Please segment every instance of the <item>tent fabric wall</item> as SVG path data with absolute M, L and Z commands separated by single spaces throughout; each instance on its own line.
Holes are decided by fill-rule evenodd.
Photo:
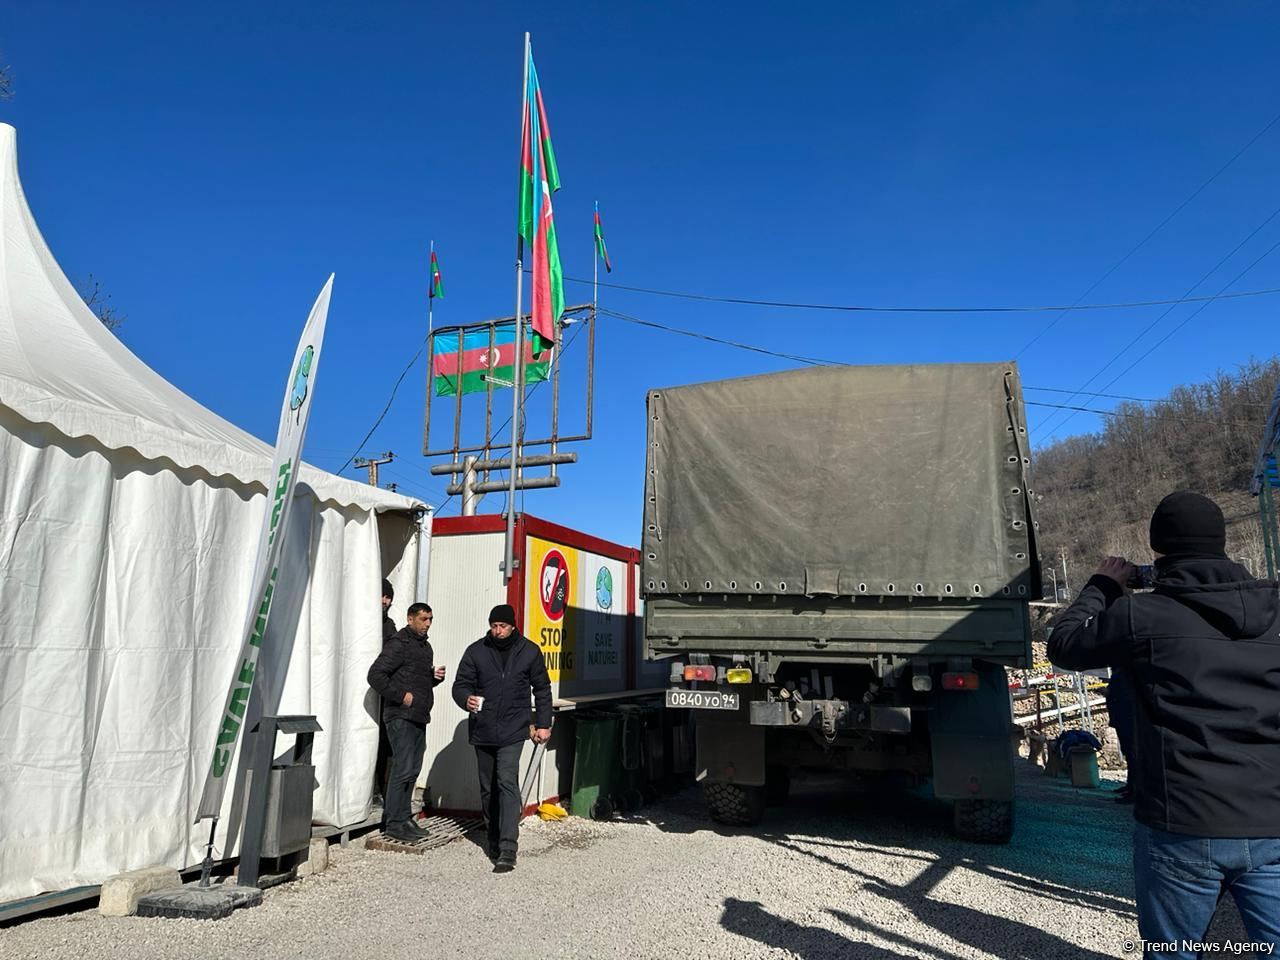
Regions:
M 271 448 L 187 397 L 135 357 L 86 308 L 43 242 L 18 181 L 14 130 L 0 123 L 0 902 L 103 880 L 115 873 L 151 864 L 189 866 L 202 858 L 208 827 L 193 822 L 241 642 L 254 554 L 266 510 Z M 411 499 L 302 466 L 248 727 L 262 710 L 316 715 L 324 731 L 316 740 L 315 819 L 336 824 L 359 822 L 369 814 L 378 725 L 364 674 L 381 647 L 380 580 L 390 574 L 403 604 L 410 602 L 418 561 Z M 238 764 L 235 784 L 226 794 L 215 854 L 232 853 L 245 772 Z
M 83 442 L 49 442 L 48 429 L 24 422 L 0 406 L 0 703 L 0 901 L 102 880 L 113 873 L 155 863 L 183 866 L 199 861 L 207 831 L 193 822 L 249 600 L 248 566 L 268 501 L 228 482 L 188 476 Z M 310 488 L 300 486 L 262 666 L 264 696 L 282 712 L 316 714 L 323 729 L 315 745 L 317 821 L 341 825 L 367 817 L 378 734 L 363 675 L 381 647 L 378 574 L 381 570 L 379 524 L 365 511 L 320 506 Z M 229 826 L 244 788 L 229 790 L 223 812 Z M 229 853 L 220 828 L 218 850 Z

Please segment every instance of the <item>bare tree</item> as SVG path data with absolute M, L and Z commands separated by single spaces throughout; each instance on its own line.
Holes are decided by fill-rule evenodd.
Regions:
M 79 292 L 86 305 L 109 330 L 114 330 L 124 322 L 126 317 L 118 308 L 111 304 L 110 295 L 103 292 L 100 282 L 91 273 L 80 287 Z
M 1247 493 L 1259 441 L 1280 373 L 1280 356 L 1264 360 L 1251 359 L 1233 372 L 1220 372 L 1206 382 L 1175 387 L 1164 399 L 1150 403 L 1129 402 L 1119 405 L 1098 432 L 1068 437 L 1036 451 L 1034 461 L 1040 551 L 1047 564 L 1065 548 L 1077 563 L 1090 564 L 1107 553 L 1139 558 L 1147 554 L 1147 523 L 1159 498 L 1176 489 L 1197 490 L 1217 498 L 1227 516 L 1231 557 L 1245 558 L 1255 575 L 1266 567 L 1256 503 Z

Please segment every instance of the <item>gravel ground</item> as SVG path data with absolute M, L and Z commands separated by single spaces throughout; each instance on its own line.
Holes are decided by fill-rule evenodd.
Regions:
M 525 821 L 518 870 L 495 876 L 480 847 L 466 839 L 421 856 L 332 847 L 331 869 L 320 875 L 267 891 L 263 905 L 218 922 L 102 917 L 91 911 L 0 929 L 0 957 L 46 960 L 295 957 L 311 960 L 568 957 L 594 958 L 950 958 L 1088 958 L 1121 956 L 1123 940 L 1136 935 L 1129 864 L 1129 809 L 1112 803 L 1104 791 L 1076 790 L 1020 760 L 1018 824 L 1014 842 L 1005 848 L 965 844 L 949 836 L 949 808 L 915 794 L 873 798 L 827 778 L 797 782 L 789 806 L 771 810 L 763 826 L 747 831 L 707 827 L 695 789 L 658 802 L 631 822 Z M 1230 940 L 1243 940 L 1233 908 L 1224 908 L 1212 933 Z

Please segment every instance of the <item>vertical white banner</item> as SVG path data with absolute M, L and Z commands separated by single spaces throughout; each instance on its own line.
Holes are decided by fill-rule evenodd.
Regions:
M 265 517 L 255 559 L 251 604 L 246 616 L 241 650 L 224 705 L 211 764 L 198 809 L 197 821 L 217 817 L 249 702 L 278 577 L 280 545 L 284 542 L 315 383 L 333 282 L 332 274 L 314 303 L 298 344 L 284 396 L 268 490 L 271 506 Z

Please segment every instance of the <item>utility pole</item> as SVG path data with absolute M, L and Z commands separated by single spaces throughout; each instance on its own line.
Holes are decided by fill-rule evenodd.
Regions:
M 1060 555 L 1063 573 L 1063 589 L 1069 603 L 1071 597 L 1067 569 L 1067 552 L 1065 546 L 1060 549 Z
M 354 464 L 355 468 L 364 468 L 368 470 L 368 483 L 373 486 L 378 486 L 378 469 L 379 465 L 393 462 L 395 454 L 388 450 L 379 457 L 369 458 L 354 458 Z

